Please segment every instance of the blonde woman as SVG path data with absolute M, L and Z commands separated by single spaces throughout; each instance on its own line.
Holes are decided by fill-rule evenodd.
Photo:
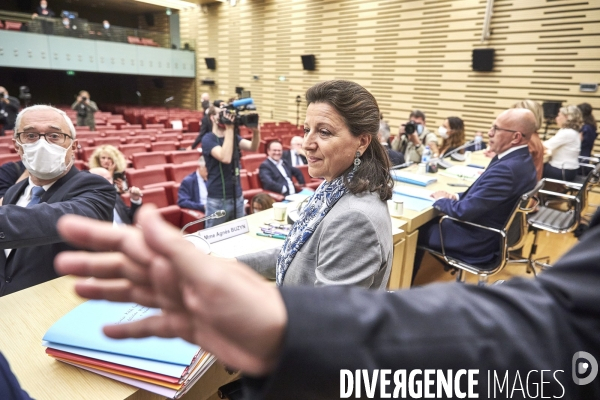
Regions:
M 551 138 L 543 143 L 544 147 L 551 155 L 550 161 L 544 165 L 543 177 L 569 181 L 574 181 L 579 167 L 578 157 L 580 152 L 581 143 L 579 131 L 583 124 L 581 111 L 574 105 L 570 105 L 561 108 L 555 122 L 560 128 L 556 134 Z
M 513 105 L 512 108 L 527 109 L 533 112 L 536 120 L 536 131 L 532 134 L 528 143 L 528 147 L 536 169 L 537 178 L 538 182 L 543 176 L 544 164 L 544 147 L 538 133 L 543 123 L 543 109 L 540 103 L 533 100 L 527 99 L 518 102 Z
M 99 167 L 107 169 L 113 178 L 116 189 L 120 193 L 124 193 L 127 189 L 127 184 L 125 178 L 125 171 L 127 164 L 125 157 L 117 148 L 111 145 L 102 145 L 95 149 L 90 158 L 89 165 L 90 169 Z

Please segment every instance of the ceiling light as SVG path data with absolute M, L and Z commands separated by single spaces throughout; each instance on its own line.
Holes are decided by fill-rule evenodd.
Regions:
M 134 0 L 136 1 L 154 5 L 162 7 L 175 9 L 179 10 L 188 9 L 199 8 L 198 5 L 187 1 L 177 0 Z

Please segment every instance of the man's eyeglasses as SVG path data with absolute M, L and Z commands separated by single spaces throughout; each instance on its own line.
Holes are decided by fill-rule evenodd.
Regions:
M 54 144 L 61 145 L 65 143 L 67 138 L 72 139 L 70 135 L 60 132 L 52 132 L 43 134 L 38 132 L 21 132 L 17 134 L 19 142 L 25 144 L 30 144 L 35 143 L 43 136 L 47 142 Z
M 496 131 L 505 131 L 513 133 L 519 132 L 521 131 L 507 129 L 501 128 L 495 125 L 493 125 L 490 129 L 490 133 L 491 131 L 493 135 L 494 133 L 495 135 Z

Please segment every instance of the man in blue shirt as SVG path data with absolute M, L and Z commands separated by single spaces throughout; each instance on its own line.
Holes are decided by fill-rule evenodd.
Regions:
M 204 212 L 206 206 L 208 193 L 206 183 L 208 176 L 205 160 L 201 156 L 198 161 L 198 169 L 184 178 L 178 192 L 178 205 L 182 208 L 192 209 Z
M 209 215 L 219 210 L 225 210 L 226 215 L 221 218 L 205 221 L 205 227 L 211 227 L 244 216 L 244 206 L 240 179 L 239 175 L 233 176 L 234 165 L 239 166 L 240 151 L 234 151 L 234 141 L 238 150 L 257 151 L 260 141 L 259 129 L 254 127 L 252 141 L 242 138 L 239 134 L 234 136 L 234 128 L 233 123 L 225 124 L 220 121 L 219 114 L 233 122 L 234 116 L 231 114 L 224 114 L 224 110 L 211 107 L 209 113 L 213 128 L 212 132 L 205 134 L 202 139 L 202 148 L 208 172 L 207 193 L 207 201 L 205 207 L 205 214 Z

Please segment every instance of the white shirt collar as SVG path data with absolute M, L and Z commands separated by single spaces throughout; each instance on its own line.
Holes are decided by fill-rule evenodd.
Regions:
M 522 145 L 510 148 L 502 153 L 500 154 L 498 154 L 498 159 L 500 159 L 514 151 L 515 151 L 522 148 L 527 147 L 526 143 L 525 145 Z
M 273 163 L 278 166 L 281 166 L 283 162 L 283 159 L 281 159 L 278 161 L 276 161 L 270 157 L 267 158 Z

